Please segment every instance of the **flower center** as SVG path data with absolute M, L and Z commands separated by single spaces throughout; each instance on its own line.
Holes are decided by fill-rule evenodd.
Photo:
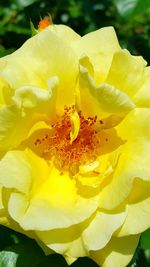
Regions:
M 68 170 L 73 174 L 77 172 L 80 165 L 87 163 L 93 162 L 96 158 L 98 154 L 98 150 L 100 146 L 100 141 L 95 125 L 96 125 L 97 117 L 89 117 L 85 119 L 81 111 L 76 114 L 74 119 L 74 107 L 68 108 L 66 106 L 63 116 L 59 118 L 52 126 L 52 130 L 46 134 L 40 140 L 39 138 L 34 142 L 35 146 L 41 146 L 42 151 L 42 155 L 45 159 L 49 160 L 53 160 L 53 161 L 57 168 L 59 168 L 62 172 Z

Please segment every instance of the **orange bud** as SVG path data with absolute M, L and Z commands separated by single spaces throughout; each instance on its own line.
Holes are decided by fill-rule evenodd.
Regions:
M 38 25 L 38 31 L 41 31 L 48 27 L 48 26 L 53 24 L 52 21 L 52 19 L 50 15 L 49 16 L 45 16 L 44 19 L 41 20 Z

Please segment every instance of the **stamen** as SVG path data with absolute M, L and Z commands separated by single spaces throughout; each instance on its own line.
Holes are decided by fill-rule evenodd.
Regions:
M 64 113 L 62 117 L 58 118 L 58 119 L 52 126 L 52 130 L 50 135 L 50 133 L 44 136 L 40 139 L 39 138 L 34 142 L 35 146 L 41 146 L 41 149 L 45 148 L 42 152 L 43 157 L 48 160 L 53 160 L 54 163 L 62 172 L 67 170 L 74 174 L 79 170 L 80 165 L 88 164 L 96 160 L 97 154 L 98 154 L 97 150 L 99 149 L 100 145 L 100 141 L 99 136 L 97 133 L 95 125 L 97 121 L 97 116 L 93 117 L 89 117 L 85 119 L 81 111 L 77 113 L 74 109 L 74 107 L 65 107 Z

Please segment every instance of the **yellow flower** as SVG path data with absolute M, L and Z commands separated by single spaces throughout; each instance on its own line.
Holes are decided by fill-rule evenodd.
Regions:
M 119 46 L 113 27 L 106 27 L 81 37 L 68 27 L 61 25 L 51 25 L 30 39 L 19 49 L 15 53 L 0 59 L 0 182 L 1 186 L 0 223 L 26 234 L 36 239 L 43 247 L 63 255 L 70 264 L 79 257 L 86 256 L 90 257 L 103 267 L 124 267 L 130 261 L 137 245 L 141 232 L 150 227 L 150 170 L 149 166 L 150 158 L 150 128 L 149 124 L 150 112 L 150 71 L 142 57 L 133 56 Z

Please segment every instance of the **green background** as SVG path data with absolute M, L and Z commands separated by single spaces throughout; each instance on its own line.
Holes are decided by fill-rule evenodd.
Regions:
M 70 26 L 81 35 L 105 26 L 113 25 L 115 27 L 121 46 L 128 49 L 133 55 L 142 55 L 150 64 L 150 0 L 75 0 L 56 0 L 0 0 L 0 57 L 4 56 L 14 51 L 18 48 L 31 36 L 30 25 L 30 19 L 34 24 L 37 27 L 39 20 L 49 13 L 52 15 L 53 22 L 57 24 L 63 23 Z M 62 256 L 56 255 L 45 256 L 41 248 L 37 245 L 35 241 L 2 226 L 0 226 L 0 267 L 64 267 L 68 266 Z M 148 230 L 142 234 L 137 250 L 129 266 L 136 267 L 150 267 L 150 230 Z M 71 265 L 71 267 L 97 267 L 97 264 L 87 258 L 81 258 Z

